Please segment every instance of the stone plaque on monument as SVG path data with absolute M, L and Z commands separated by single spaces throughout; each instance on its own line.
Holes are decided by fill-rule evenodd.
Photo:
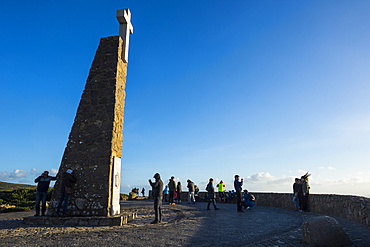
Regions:
M 133 27 L 130 22 L 131 14 L 128 9 L 117 10 L 117 18 L 120 24 L 119 31 L 120 35 L 102 38 L 96 52 L 78 108 L 61 163 L 49 208 L 48 215 L 55 215 L 59 199 L 59 194 L 62 184 L 62 176 L 67 169 L 72 169 L 77 180 L 73 187 L 73 193 L 70 197 L 66 216 L 112 216 L 120 213 L 120 180 L 122 149 L 125 95 L 128 55 L 129 35 L 133 33 Z

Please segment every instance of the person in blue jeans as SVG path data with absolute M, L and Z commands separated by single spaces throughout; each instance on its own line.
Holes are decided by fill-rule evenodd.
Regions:
M 44 171 L 41 175 L 35 179 L 35 183 L 39 183 L 37 184 L 36 197 L 36 214 L 33 216 L 39 216 L 40 214 L 40 202 L 42 202 L 42 206 L 41 213 L 42 211 L 42 216 L 44 216 L 46 211 L 46 206 L 47 192 L 49 188 L 50 183 L 52 180 L 56 180 L 56 177 L 53 177 L 48 175 L 49 173 L 48 171 Z
M 65 216 L 68 205 L 68 203 L 70 196 L 73 192 L 73 188 L 72 187 L 75 182 L 76 182 L 76 177 L 75 179 L 74 173 L 72 169 L 67 169 L 67 171 L 63 174 L 62 183 L 60 191 L 60 197 L 57 209 L 57 216 L 60 216 L 60 210 L 63 203 L 63 207 L 62 216 Z

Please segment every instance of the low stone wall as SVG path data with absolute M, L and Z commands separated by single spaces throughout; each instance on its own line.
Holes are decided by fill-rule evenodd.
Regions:
M 362 224 L 370 227 L 370 222 L 369 218 L 370 214 L 370 198 L 361 197 L 357 196 L 339 195 L 325 194 L 310 194 L 309 199 L 309 208 L 310 212 L 336 216 L 342 217 Z M 254 204 L 264 206 L 286 208 L 294 209 L 294 205 L 292 201 L 292 194 L 286 193 L 255 193 L 251 192 L 256 198 L 256 203 Z
M 370 198 L 356 196 L 344 195 L 322 194 L 310 194 L 309 199 L 309 208 L 310 212 L 336 216 L 348 219 L 370 227 Z M 292 201 L 292 194 L 288 193 L 272 193 L 250 192 L 255 196 L 256 200 L 255 205 L 284 208 L 290 209 L 294 209 L 294 204 Z M 201 191 L 196 198 L 199 201 L 206 201 L 206 192 Z M 182 192 L 181 197 L 182 201 L 187 201 L 188 192 Z M 231 203 L 235 203 L 235 197 L 232 201 L 228 201 Z

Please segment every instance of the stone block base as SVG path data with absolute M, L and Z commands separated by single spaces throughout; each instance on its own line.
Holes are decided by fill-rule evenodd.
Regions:
M 80 217 L 59 217 L 41 216 L 37 216 L 27 217 L 23 218 L 23 222 L 27 225 L 35 225 L 41 226 L 45 225 L 50 226 L 121 226 L 137 218 L 137 213 L 133 213 L 128 215 L 121 215 L 109 217 L 102 216 Z

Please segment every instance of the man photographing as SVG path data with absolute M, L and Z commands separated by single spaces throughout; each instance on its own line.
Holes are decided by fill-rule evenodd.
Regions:
M 235 175 L 234 178 L 235 178 L 234 183 L 234 187 L 236 192 L 237 202 L 237 211 L 239 212 L 243 212 L 242 207 L 242 193 L 243 177 L 239 182 L 240 177 L 239 175 Z
M 53 177 L 48 175 L 49 173 L 48 171 L 44 171 L 40 176 L 35 179 L 35 183 L 38 183 L 36 193 L 36 212 L 35 216 L 39 216 L 40 214 L 40 201 L 42 201 L 42 216 L 44 216 L 46 211 L 46 206 L 47 192 L 49 188 L 50 182 L 50 181 L 55 180 L 56 180 L 56 177 Z

